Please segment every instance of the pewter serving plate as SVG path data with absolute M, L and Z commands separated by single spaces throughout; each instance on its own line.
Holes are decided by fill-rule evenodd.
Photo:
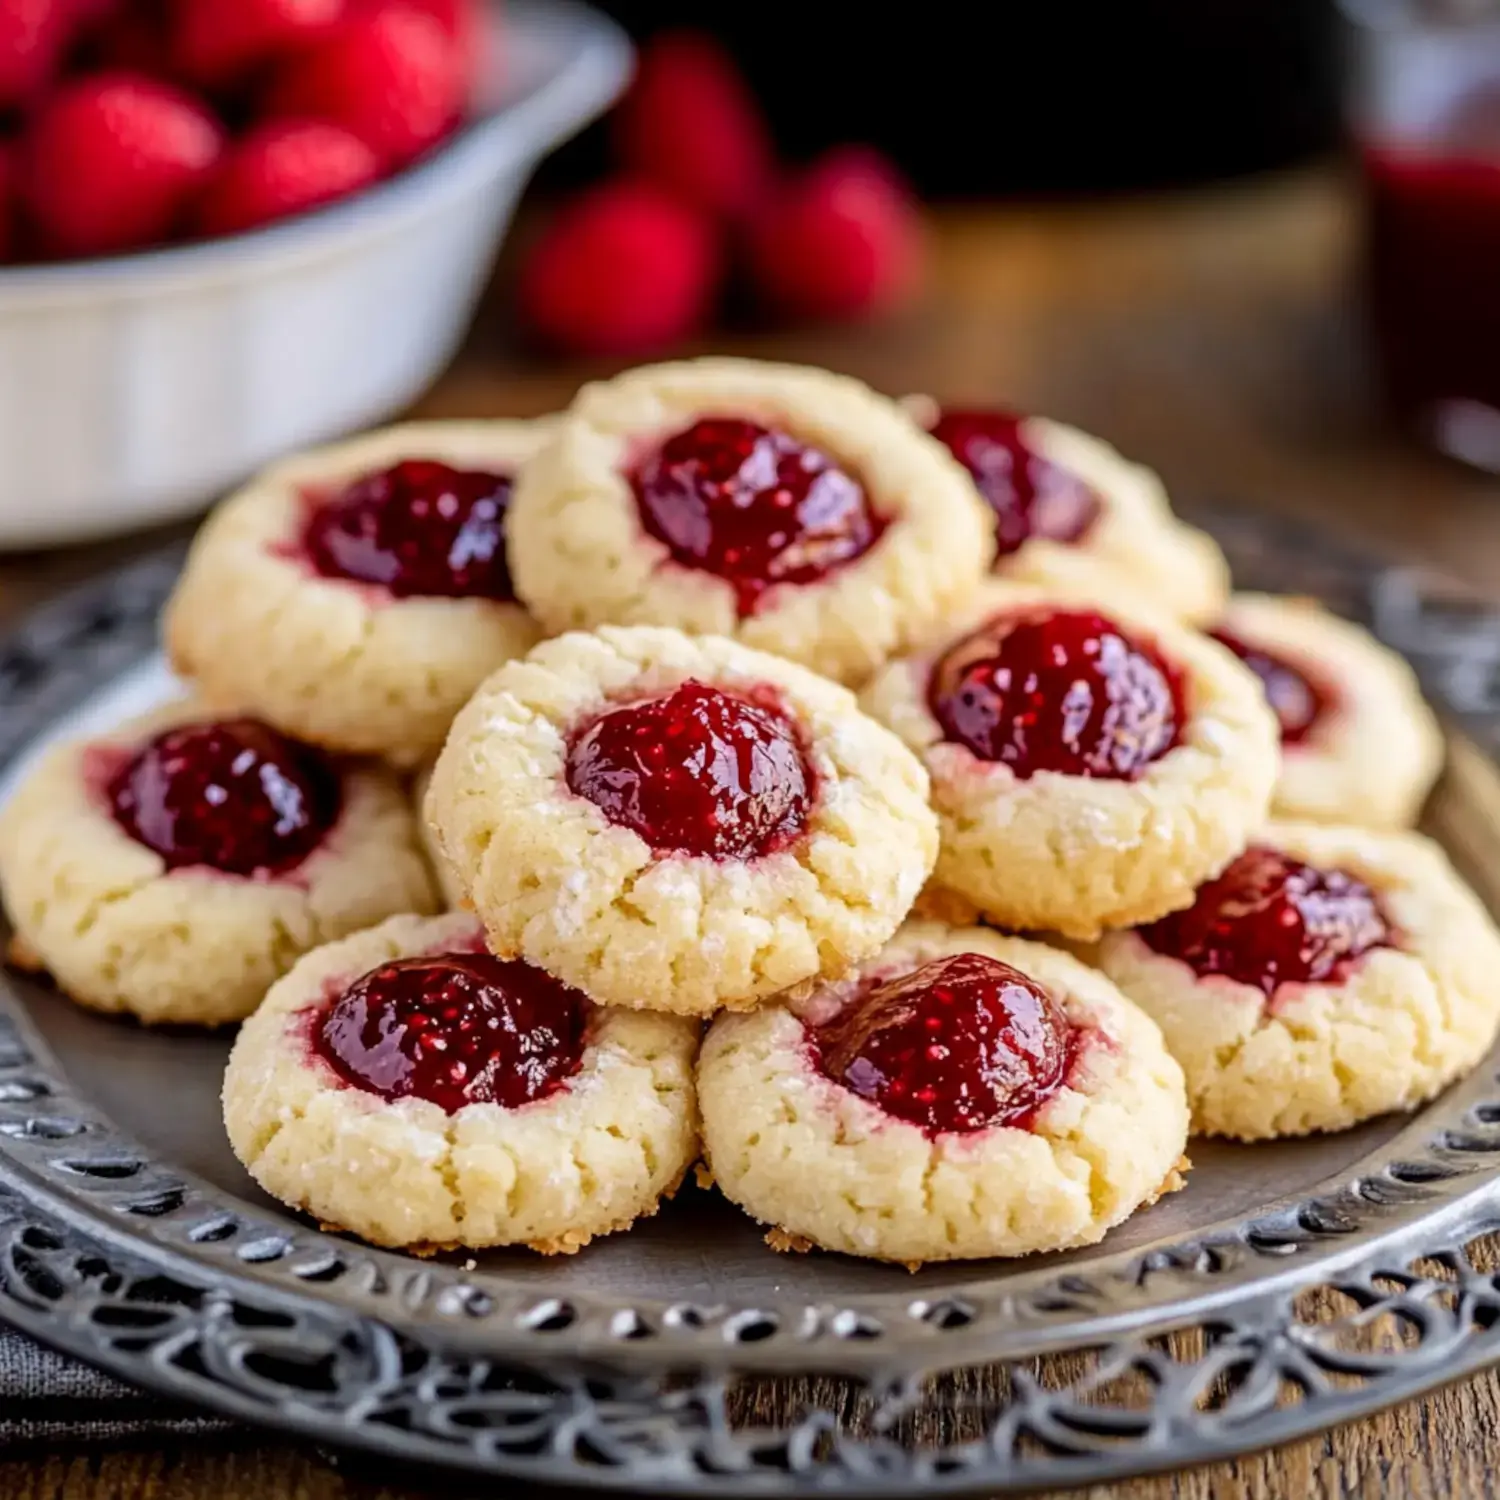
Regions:
M 1008 1489 L 1098 1480 L 1240 1452 L 1358 1415 L 1500 1359 L 1500 1285 L 1476 1240 L 1500 1223 L 1500 1061 L 1496 1057 L 1424 1111 L 1335 1137 L 1253 1147 L 1196 1143 L 1190 1185 L 1084 1252 L 905 1272 L 830 1255 L 776 1256 L 754 1225 L 714 1194 L 687 1189 L 656 1218 L 566 1260 L 509 1252 L 419 1262 L 323 1233 L 262 1195 L 228 1151 L 217 1103 L 228 1038 L 154 1032 L 85 1014 L 37 983 L 0 978 L 0 1317 L 139 1386 L 389 1462 L 664 1493 L 886 1495 Z M 1428 822 L 1493 909 L 1500 910 L 1500 780 L 1489 758 L 1500 743 L 1500 618 L 1416 572 L 1376 568 L 1305 533 L 1215 514 L 1241 583 L 1320 594 L 1409 652 L 1456 724 L 1449 771 Z M 0 751 L 11 777 L 37 742 L 122 718 L 171 690 L 154 646 L 155 617 L 180 560 L 172 553 L 117 572 L 36 615 L 0 651 Z

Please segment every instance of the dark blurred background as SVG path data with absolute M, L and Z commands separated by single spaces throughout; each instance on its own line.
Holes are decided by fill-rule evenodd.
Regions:
M 717 33 L 738 59 L 771 119 L 782 150 L 795 160 L 837 141 L 861 140 L 885 149 L 926 197 L 951 198 L 1112 191 L 1194 183 L 1287 165 L 1329 148 L 1338 134 L 1338 26 L 1332 0 L 990 0 L 935 0 L 889 8 L 772 0 L 729 6 L 717 0 L 601 0 L 601 6 L 641 40 L 668 26 L 691 25 Z M 591 158 L 587 143 L 565 164 L 565 172 L 584 174 Z

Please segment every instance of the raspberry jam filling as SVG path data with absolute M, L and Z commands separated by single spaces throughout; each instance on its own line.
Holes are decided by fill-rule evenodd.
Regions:
M 312 509 L 303 539 L 306 552 L 319 575 L 381 586 L 395 597 L 475 597 L 509 602 L 515 598 L 506 559 L 504 529 L 512 479 L 496 473 L 458 470 L 435 460 L 404 460 L 393 467 L 364 476 Z
M 776 585 L 813 583 L 867 552 L 885 528 L 861 484 L 827 454 L 780 431 L 738 418 L 701 418 L 650 451 L 629 474 L 645 531 L 665 544 L 676 563 L 723 577 L 734 587 L 740 618 L 754 615 L 766 591 Z
M 1023 417 L 1003 410 L 944 410 L 930 430 L 966 468 L 996 516 L 997 558 L 1012 554 L 1033 537 L 1069 544 L 1083 539 L 1103 509 L 1098 496 L 1079 476 L 1037 454 L 1022 435 Z
M 911 973 L 867 991 L 813 1034 L 814 1056 L 825 1075 L 892 1115 L 934 1133 L 973 1131 L 999 1125 L 1025 1125 L 1063 1083 L 1075 1048 L 1074 1032 L 1052 996 L 1010 965 L 971 952 L 931 961 Z
M 948 741 L 964 745 L 979 759 L 1006 764 L 1023 780 L 1042 770 L 1093 778 L 1133 780 L 1177 744 L 1186 711 L 1180 676 L 1151 645 L 1130 636 L 1099 613 L 1050 609 L 995 618 L 948 650 L 932 670 L 928 702 Z
M 611 822 L 634 830 L 658 852 L 731 859 L 753 859 L 786 847 L 806 831 L 816 782 L 791 720 L 769 701 L 756 703 L 689 678 L 668 694 L 607 711 L 575 737 L 567 757 L 566 778 L 570 790 L 596 804 Z
M 291 740 L 257 720 L 243 718 L 171 729 L 155 737 L 111 776 L 104 790 L 113 816 L 126 833 L 161 856 L 169 869 L 200 865 L 233 875 L 284 871 L 300 863 L 318 846 L 337 820 L 341 806 L 341 783 L 335 767 L 315 749 Z
M 1263 647 L 1251 644 L 1224 629 L 1211 632 L 1213 637 L 1240 658 L 1260 680 L 1267 699 L 1278 720 L 1283 745 L 1299 744 L 1309 736 L 1321 718 L 1332 706 L 1335 697 L 1326 685 L 1317 682 L 1287 661 Z
M 1393 933 L 1374 890 L 1346 871 L 1310 866 L 1264 846 L 1252 846 L 1218 877 L 1199 888 L 1193 906 L 1137 930 L 1141 938 L 1155 952 L 1181 960 L 1201 977 L 1219 975 L 1260 989 L 1269 1000 L 1281 984 L 1342 982 L 1360 957 L 1374 948 L 1394 946 Z
M 524 962 L 469 952 L 389 961 L 359 978 L 329 1001 L 313 1022 L 312 1049 L 348 1084 L 388 1100 L 412 1097 L 429 1101 L 450 1114 L 470 1104 L 487 1103 L 515 1109 L 557 1093 L 580 1068 L 590 1008 L 585 995 Z

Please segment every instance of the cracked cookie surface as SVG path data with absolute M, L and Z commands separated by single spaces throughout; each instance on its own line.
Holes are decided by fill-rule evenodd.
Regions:
M 111 731 L 47 750 L 0 812 L 0 890 L 21 946 L 73 999 L 94 1010 L 129 1013 L 152 1023 L 217 1025 L 242 1019 L 303 952 L 398 912 L 432 910 L 434 897 L 407 797 L 394 776 L 377 766 L 340 766 L 342 802 L 338 817 L 322 840 L 297 865 L 274 874 L 235 875 L 197 865 L 170 869 L 161 854 L 130 836 L 112 815 L 94 766 L 101 761 L 123 761 L 161 731 L 214 720 L 199 702 L 175 703 Z
M 391 961 L 482 950 L 483 932 L 473 916 L 458 913 L 436 918 L 399 917 L 308 954 L 273 990 L 239 1034 L 225 1075 L 224 1120 L 236 1154 L 263 1188 L 282 1202 L 378 1245 L 424 1250 L 521 1244 L 546 1253 L 572 1253 L 595 1237 L 626 1228 L 674 1191 L 699 1150 L 692 1067 L 699 1028 L 683 1018 L 593 1009 L 577 1069 L 560 1089 L 517 1108 L 476 1101 L 451 1112 L 424 1097 L 389 1099 L 348 1084 L 310 1047 L 310 1031 L 321 1011 L 356 979 Z
M 397 595 L 384 585 L 320 572 L 311 562 L 306 539 L 312 518 L 355 486 L 409 460 L 510 476 L 531 456 L 550 430 L 546 420 L 411 424 L 393 427 L 278 462 L 220 505 L 200 530 L 165 615 L 165 640 L 173 665 L 213 707 L 255 713 L 288 734 L 336 751 L 381 756 L 408 767 L 435 753 L 460 705 L 495 666 L 526 651 L 541 635 L 536 624 L 513 598 Z M 462 567 L 477 544 L 461 530 L 453 542 L 449 560 Z
M 820 987 L 801 1000 L 779 1000 L 750 1015 L 721 1015 L 706 1037 L 697 1071 L 705 1156 L 714 1180 L 725 1194 L 769 1227 L 774 1246 L 805 1248 L 808 1244 L 859 1256 L 906 1263 L 1025 1254 L 1091 1243 L 1159 1194 L 1180 1187 L 1188 1117 L 1181 1070 L 1167 1052 L 1155 1025 L 1102 975 L 1060 950 L 987 930 L 913 921 L 872 961 L 837 985 Z M 815 1033 L 837 1019 L 862 990 L 943 958 L 971 954 L 997 960 L 1044 988 L 1079 1037 L 1061 1085 L 1023 1122 L 939 1133 L 894 1115 L 831 1077 L 815 1060 Z
M 860 712 L 851 693 L 799 667 L 729 640 L 652 627 L 605 627 L 555 638 L 493 674 L 460 714 L 433 771 L 425 806 L 440 849 L 487 928 L 494 951 L 524 958 L 602 1003 L 703 1015 L 723 1006 L 744 1008 L 787 988 L 842 970 L 879 950 L 908 912 L 936 857 L 937 827 L 922 766 L 894 735 Z M 571 788 L 567 778 L 590 728 L 621 706 L 659 704 L 689 683 L 743 702 L 761 701 L 796 745 L 801 762 L 796 829 L 753 857 L 695 854 L 657 847 Z M 677 740 L 649 732 L 647 750 L 665 757 L 666 816 L 713 782 L 716 765 L 671 750 Z M 747 772 L 772 799 L 786 789 L 759 779 L 767 766 L 756 754 Z
M 516 487 L 509 544 L 518 591 L 549 632 L 613 624 L 653 624 L 730 637 L 813 668 L 837 681 L 856 682 L 932 628 L 978 584 L 993 553 L 992 527 L 968 477 L 942 446 L 917 427 L 898 405 L 853 379 L 817 369 L 729 359 L 704 359 L 644 367 L 584 388 Z M 862 533 L 825 570 L 806 565 L 814 554 L 829 559 L 840 540 L 827 530 L 784 545 L 775 563 L 790 579 L 766 588 L 745 612 L 731 580 L 706 565 L 688 567 L 670 543 L 646 530 L 631 475 L 643 455 L 704 419 L 762 424 L 769 437 L 803 449 L 780 479 L 806 477 L 809 468 L 828 462 L 838 483 L 824 497 L 853 515 L 852 483 L 863 491 Z M 743 523 L 749 511 L 790 502 L 790 491 L 771 485 L 759 450 L 725 483 L 764 488 L 760 499 L 734 513 L 733 524 Z M 680 541 L 697 546 L 715 523 L 711 505 L 705 514 L 684 513 Z M 827 526 L 829 503 L 810 505 L 809 525 Z M 719 548 L 714 555 L 722 567 L 733 549 Z
M 1491 1044 L 1500 1015 L 1500 943 L 1493 922 L 1438 846 L 1420 835 L 1284 823 L 1271 825 L 1256 842 L 1321 870 L 1341 872 L 1369 889 L 1389 931 L 1364 933 L 1358 955 L 1313 982 L 1253 983 L 1221 957 L 1229 972 L 1197 972 L 1208 965 L 1174 956 L 1169 942 L 1134 932 L 1109 933 L 1100 944 L 1095 959 L 1128 996 L 1154 1017 L 1186 1074 L 1196 1132 L 1251 1140 L 1343 1129 L 1386 1111 L 1412 1109 L 1477 1064 Z M 1335 904 L 1340 892 L 1313 888 L 1304 918 L 1312 939 L 1358 928 Z M 1246 918 L 1229 915 L 1217 941 L 1230 943 Z

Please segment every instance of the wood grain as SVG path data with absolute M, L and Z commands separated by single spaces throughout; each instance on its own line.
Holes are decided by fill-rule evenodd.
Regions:
M 1500 487 L 1406 445 L 1372 420 L 1348 286 L 1357 236 L 1349 186 L 1329 169 L 1188 197 L 1087 206 L 945 211 L 932 224 L 936 273 L 928 304 L 895 325 L 716 337 L 714 350 L 818 362 L 858 374 L 895 393 L 924 389 L 955 400 L 1005 400 L 1079 422 L 1161 469 L 1180 503 L 1229 501 L 1314 520 L 1398 556 L 1432 562 L 1493 596 L 1500 590 Z M 1493 1456 L 1500 1448 L 1500 1376 L 1490 1374 L 1375 1418 L 1268 1454 L 1086 1492 L 1097 1500 L 1254 1500 L 1397 1495 L 1494 1496 Z M 239 1445 L 37 1456 L 0 1463 L 0 1500 L 390 1500 L 417 1492 L 370 1483 L 302 1450 L 252 1439 Z M 422 416 L 530 414 L 554 408 L 603 367 L 539 368 L 509 351 L 503 299 L 495 298 L 455 368 L 417 408 Z M 1475 814 L 1446 820 L 1443 832 L 1469 864 L 1486 857 L 1500 823 L 1500 785 L 1474 752 L 1459 748 L 1452 764 L 1453 798 Z M 0 564 L 0 616 L 122 557 L 119 545 Z M 435 1493 L 464 1493 L 463 1486 L 439 1481 Z

